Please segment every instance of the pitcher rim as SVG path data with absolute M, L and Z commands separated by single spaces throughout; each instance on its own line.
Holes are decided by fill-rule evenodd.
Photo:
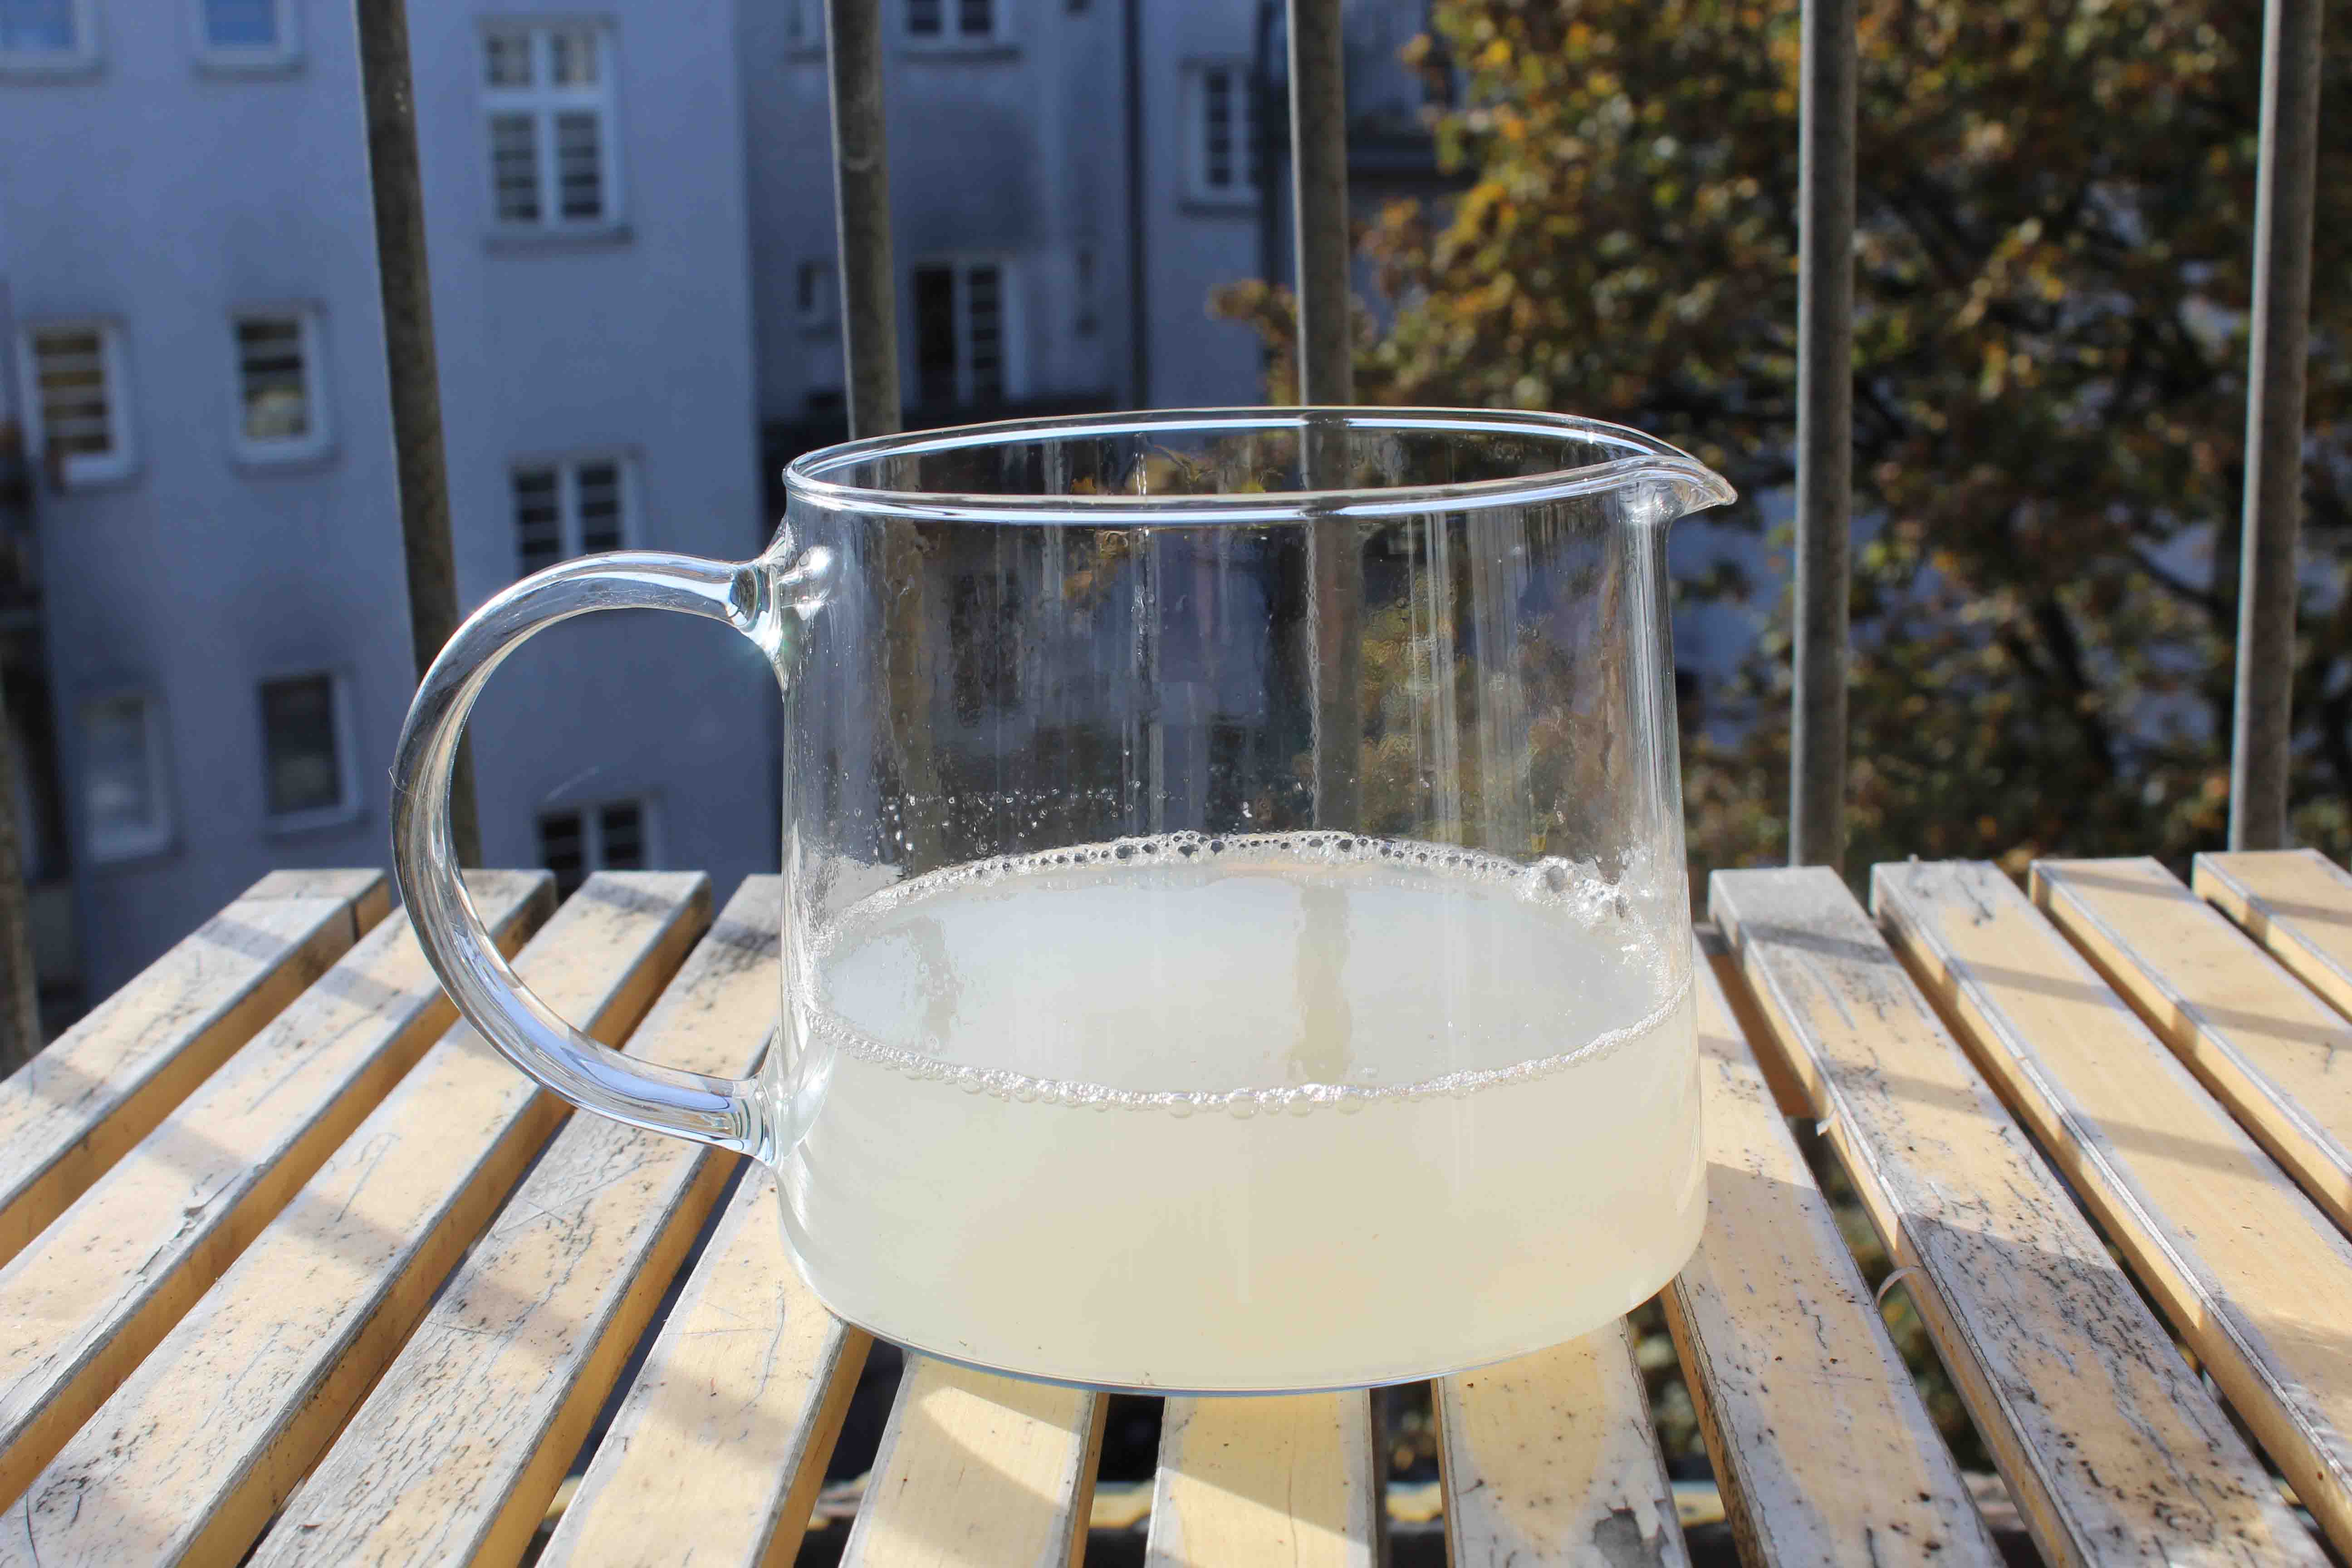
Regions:
M 1361 519 L 1540 503 L 1604 491 L 1647 479 L 1671 488 L 1676 503 L 1658 510 L 1657 522 L 1731 501 L 1738 492 L 1720 475 L 1673 445 L 1620 424 L 1544 411 L 1429 407 L 1267 405 L 1133 411 L 1076 416 L 1041 416 L 861 438 L 820 448 L 795 458 L 783 469 L 788 501 L 910 521 L 1080 526 L 1194 526 L 1295 523 L 1330 519 Z M 1575 437 L 1622 447 L 1625 456 L 1538 473 L 1433 485 L 1360 487 L 1217 494 L 1003 494 L 896 489 L 843 482 L 824 477 L 881 455 L 940 452 L 1070 436 L 1283 429 L 1303 432 L 1316 420 L 1339 420 L 1353 426 L 1484 435 Z

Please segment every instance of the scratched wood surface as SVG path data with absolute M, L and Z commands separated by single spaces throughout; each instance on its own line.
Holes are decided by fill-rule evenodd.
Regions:
M 665 1568 L 686 1558 L 711 1568 L 783 1568 L 795 1555 L 871 1341 L 866 1333 L 833 1317 L 803 1285 L 785 1247 L 773 1174 L 758 1166 L 748 1170 L 540 1561 L 547 1568 Z
M 455 1017 L 404 918 L 383 921 L 214 1073 L 0 1273 L 0 1499 L 12 1500 L 364 1117 Z M 478 908 L 509 952 L 553 908 L 551 879 L 543 874 L 476 873 L 469 879 Z
M 1661 1298 L 1743 1561 L 1752 1565 L 1870 1564 L 1926 1557 L 1952 1566 L 2000 1562 L 1959 1470 L 1934 1425 L 1738 1022 L 1705 952 L 1695 962 L 1704 1128 L 1709 1165 L 1707 1225 L 1697 1253 Z
M 2352 1227 L 2352 1074 L 2341 1068 L 2352 1048 L 2352 1024 L 2326 1005 L 2157 860 L 2142 858 L 2034 863 L 2032 899 L 2085 954 L 2106 983 L 2123 995 L 2339 1226 Z
M 463 1025 L 438 1042 L 29 1487 L 0 1537 L 0 1563 L 33 1568 L 154 1563 L 236 1563 L 387 1364 L 440 1284 L 562 1119 L 562 1110 Z M 708 881 L 698 874 L 610 873 L 591 878 L 523 951 L 518 970 L 549 1004 L 610 1044 L 625 1039 L 708 921 Z
M 1916 1273 L 1910 1293 L 2046 1560 L 2058 1563 L 2315 1563 L 2325 1559 L 2092 1229 L 1906 974 L 1900 963 L 1834 871 L 1811 868 L 1714 873 L 1709 901 L 1770 1026 L 1757 1047 L 1777 1050 L 1807 1090 L 1891 1256 Z
M 1899 951 L 1955 1021 L 1973 1056 L 2064 1173 L 2338 1547 L 2352 1546 L 2352 1247 L 2049 923 L 2002 870 L 1987 863 L 1912 863 L 1874 868 L 1874 900 Z
M 1076 1568 L 1083 1553 L 1107 1402 L 1096 1393 L 1007 1378 L 910 1354 L 842 1562 L 845 1568 L 941 1568 L 947 1564 L 987 1564 L 993 1568 Z
M 2307 849 L 2199 854 L 2192 864 L 2193 890 L 2231 918 L 2279 963 L 2342 1013 L 2352 1017 L 2352 875 L 2315 850 Z
M 251 1562 L 259 1568 L 321 1562 L 513 1562 L 527 1544 L 614 1383 L 738 1159 L 706 1146 L 584 1115 L 561 1130 Z M 749 879 L 630 1039 L 630 1051 L 670 1066 L 734 1079 L 754 1068 L 775 1021 L 780 879 Z
M 1165 1403 L 1145 1559 L 1150 1568 L 1248 1568 L 1254 1564 L 1282 1564 L 1288 1568 L 1376 1568 L 1381 1521 L 1370 1396 L 1358 1392 L 1258 1398 L 1171 1398 Z
M 89 1102 L 106 1160 L 0 1269 L 0 1479 L 16 1497 L 0 1529 L 0 1564 L 518 1563 L 607 1399 L 614 1412 L 540 1562 L 783 1568 L 798 1551 L 868 1343 L 807 1294 L 785 1250 L 772 1174 L 746 1170 L 664 1322 L 652 1319 L 736 1162 L 565 1111 L 449 1018 L 401 921 L 365 935 L 383 911 L 380 877 L 331 873 L 345 934 L 277 960 L 286 994 L 225 1035 L 172 1047 L 182 1065 L 132 1068 L 166 1086 Z M 1700 963 L 1697 983 L 1711 1208 L 1700 1252 L 1663 1300 L 1746 1563 L 1990 1563 L 1990 1543 L 1883 1329 L 1781 1115 L 1822 1115 L 2050 1563 L 2318 1563 L 2322 1556 L 1859 907 L 1826 872 L 1759 872 L 1717 879 L 1715 899 L 1736 956 Z M 2352 1247 L 2048 923 L 1990 868 L 1881 868 L 1885 918 L 1993 1082 L 2047 1149 L 2326 1530 L 2351 1537 Z M 1449 1554 L 1455 1564 L 1683 1564 L 1688 1558 L 1623 1323 L 1434 1387 Z M 1084 1553 L 1105 1399 L 911 1358 L 842 1559 L 869 1565 L 1076 1565 Z M 777 879 L 748 882 L 712 931 L 701 878 L 596 877 L 524 946 L 519 967 L 559 1007 L 637 1054 L 708 1071 L 747 1071 L 773 1020 Z M 1146 1549 L 1156 1568 L 1276 1561 L 1366 1567 L 1379 1561 L 1381 1517 L 1370 1401 L 1360 1394 L 1169 1402 Z M 2230 857 L 2204 882 L 2273 951 L 2326 900 L 2263 881 Z M 543 917 L 542 876 L 481 878 L 475 898 L 516 943 Z M 2284 984 L 2298 984 L 2226 924 L 2220 930 Z M 649 1337 L 644 1369 L 616 1392 L 623 1360 Z
M 380 921 L 388 907 L 385 879 L 380 871 L 274 871 L 106 1000 L 0 1085 L 0 1262 L 10 1258 L 152 1129 L 165 1113 Z
M 1440 1379 L 1434 1386 L 1444 1513 L 1453 1561 L 1463 1568 L 1515 1568 L 1523 1563 L 1595 1563 L 1610 1568 L 1686 1568 L 1689 1560 L 1631 1342 L 1622 1320 L 1573 1342 L 1485 1369 Z

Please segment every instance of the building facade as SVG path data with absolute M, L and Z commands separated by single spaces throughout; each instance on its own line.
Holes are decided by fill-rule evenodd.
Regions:
M 332 0 L 0 0 L 0 312 L 10 418 L 24 430 L 42 599 L 17 617 L 11 719 L 35 784 L 26 820 L 69 932 L 47 944 L 85 998 L 103 995 L 271 867 L 383 862 L 392 748 L 413 684 L 352 14 Z M 821 0 L 473 0 L 409 11 L 459 598 L 467 610 L 529 571 L 581 552 L 641 546 L 740 558 L 769 536 L 782 458 L 841 429 L 843 380 Z M 1286 258 L 1279 231 L 1280 128 L 1264 121 L 1283 40 L 1269 0 L 883 0 L 902 384 L 911 426 L 1021 411 L 1258 402 L 1262 355 L 1248 328 L 1210 318 L 1210 291 Z M 706 867 L 721 884 L 776 862 L 779 751 L 772 679 L 756 651 L 714 626 L 641 615 L 559 626 L 501 668 L 473 726 L 485 854 L 493 864 Z M 1368 0 L 1363 14 L 1402 39 L 1419 23 L 1417 0 Z
M 0 274 L 7 282 L 13 398 L 42 473 L 36 498 L 56 772 L 84 997 L 102 996 L 271 867 L 384 862 L 390 759 L 413 683 L 352 13 L 323 0 L 60 0 L 0 8 Z M 617 0 L 594 15 L 520 1 L 493 7 L 415 6 L 411 21 L 459 587 L 467 608 L 555 555 L 622 543 L 740 556 L 761 538 L 740 114 L 728 0 Z M 475 730 L 486 854 L 497 864 L 698 864 L 725 878 L 774 863 L 772 698 L 756 661 L 681 626 L 589 624 L 555 633 L 502 670 Z

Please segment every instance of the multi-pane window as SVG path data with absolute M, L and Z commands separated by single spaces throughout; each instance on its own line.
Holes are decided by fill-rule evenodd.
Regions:
M 34 68 L 72 65 L 87 59 L 91 52 L 89 24 L 82 0 L 0 0 L 0 64 Z
M 204 51 L 222 63 L 272 63 L 284 60 L 294 52 L 293 22 L 289 0 L 200 0 L 200 24 Z
M 239 397 L 239 440 L 248 455 L 259 457 L 297 456 L 318 448 L 325 436 L 317 395 L 317 330 L 314 313 L 299 309 L 244 312 L 233 322 Z
M 1004 270 L 997 261 L 929 263 L 917 268 L 911 277 L 918 397 L 922 407 L 937 407 L 953 404 L 988 405 L 1003 401 L 1006 394 Z
M 541 813 L 537 823 L 541 864 L 555 875 L 559 896 L 570 896 L 593 871 L 644 868 L 649 858 L 648 810 L 644 801 L 631 799 Z
M 121 353 L 118 329 L 111 321 L 83 321 L 35 326 L 25 333 L 28 408 L 36 423 L 39 447 L 63 482 L 70 484 L 116 477 L 129 470 L 131 457 L 121 393 Z
M 1212 199 L 1236 199 L 1255 197 L 1262 176 L 1247 68 L 1238 63 L 1197 66 L 1192 74 L 1191 99 L 1192 178 L 1195 195 Z
M 980 43 L 996 39 L 1001 0 L 906 0 L 905 22 L 908 37 L 917 41 Z
M 89 851 L 95 861 L 115 860 L 154 852 L 166 847 L 171 834 L 171 814 L 165 769 L 161 705 L 153 696 L 141 691 L 105 695 L 84 703 L 80 711 L 82 751 L 82 792 Z
M 525 574 L 578 554 L 623 549 L 630 532 L 632 478 L 626 464 L 617 457 L 599 456 L 517 466 L 510 476 L 519 566 Z
M 484 89 L 494 212 L 500 224 L 515 227 L 556 229 L 610 225 L 620 216 L 615 174 L 610 36 L 595 24 L 566 23 L 553 26 L 498 25 L 484 34 Z
M 331 672 L 312 672 L 262 682 L 260 695 L 264 750 L 266 809 L 269 816 L 285 822 L 341 812 L 350 805 L 351 785 L 344 763 L 343 719 L 338 681 Z

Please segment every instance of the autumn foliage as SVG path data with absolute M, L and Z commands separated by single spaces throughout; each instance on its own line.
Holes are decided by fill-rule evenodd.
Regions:
M 1862 0 L 1861 48 L 1851 868 L 1901 856 L 2185 853 L 2219 845 L 2224 831 L 2262 9 L 2248 0 Z M 1449 203 L 1359 214 L 1390 326 L 1363 328 L 1356 374 L 1365 401 L 1553 408 L 1622 421 L 1680 442 L 1734 478 L 1751 529 L 1792 479 L 1796 234 L 1798 0 L 1437 0 L 1434 34 L 1414 50 L 1458 101 L 1439 121 L 1441 151 L 1470 181 Z M 2352 139 L 2322 127 L 2294 799 L 2298 835 L 2340 858 L 2352 847 L 2352 597 L 2346 553 L 2352 468 Z M 1743 721 L 1740 740 L 1685 742 L 1694 859 L 1717 865 L 1777 854 L 1786 796 L 1786 632 L 1769 631 L 1740 681 L 1696 695 L 1709 718 Z M 1287 297 L 1247 284 L 1217 301 L 1286 343 Z M 2352 105 L 2352 27 L 2329 29 L 2323 116 Z M 1683 592 L 1739 592 L 1741 584 L 1709 580 Z

